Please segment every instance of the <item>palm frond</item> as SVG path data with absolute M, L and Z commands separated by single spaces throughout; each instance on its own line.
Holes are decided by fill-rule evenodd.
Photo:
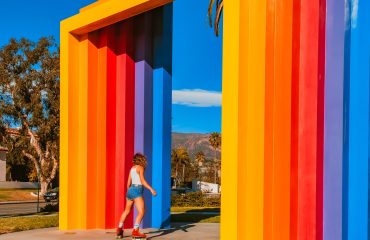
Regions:
M 220 25 L 220 21 L 223 10 L 224 5 L 223 4 L 223 0 L 216 0 L 216 3 L 215 0 L 210 0 L 208 11 L 209 23 L 212 28 L 214 26 L 214 28 L 216 36 L 219 36 Z M 214 25 L 213 23 L 213 8 L 215 4 L 216 6 L 216 14 L 214 22 Z
M 219 36 L 219 32 L 220 20 L 223 10 L 223 1 L 221 0 L 220 4 L 217 6 L 216 15 L 214 27 L 215 28 L 215 32 L 216 36 Z
M 212 28 L 213 25 L 213 16 L 212 18 L 213 13 L 213 9 L 214 1 L 216 0 L 210 0 L 209 7 L 208 6 L 208 11 L 209 23 Z

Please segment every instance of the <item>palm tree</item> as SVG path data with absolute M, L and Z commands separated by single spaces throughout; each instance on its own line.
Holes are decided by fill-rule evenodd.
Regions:
M 203 151 L 199 151 L 199 153 L 198 151 L 195 157 L 196 162 L 197 160 L 198 166 L 202 166 L 205 160 L 205 155 Z
M 214 22 L 214 27 L 216 36 L 219 36 L 219 29 L 220 21 L 223 10 L 223 0 L 210 0 L 208 11 L 209 21 L 210 26 L 212 27 Z M 214 21 L 213 19 L 213 8 L 215 4 L 216 6 L 216 15 Z
M 203 151 L 198 151 L 195 157 L 195 161 L 196 160 L 198 166 L 197 167 L 198 171 L 197 169 L 197 174 L 198 176 L 196 177 L 200 178 L 200 170 L 199 172 L 200 168 L 201 167 L 202 167 L 205 160 L 205 153 L 204 155 Z M 200 180 L 202 179 L 198 179 Z
M 181 147 L 180 148 L 174 149 L 172 151 L 172 161 L 175 166 L 175 188 L 176 186 L 176 180 L 178 183 L 180 182 L 178 174 L 178 171 L 179 165 L 182 165 L 182 182 L 186 181 L 185 180 L 185 167 L 189 165 L 190 161 L 190 158 L 186 149 L 187 148 Z
M 212 133 L 211 133 L 209 137 L 209 141 L 212 147 L 216 150 L 221 148 L 221 137 L 220 133 L 214 132 Z M 214 162 L 215 171 L 214 176 L 214 182 L 217 183 L 217 178 L 218 170 L 219 170 L 221 165 L 219 160 L 215 157 Z
M 209 137 L 209 141 L 212 147 L 216 150 L 220 148 L 221 146 L 221 137 L 220 133 L 216 132 L 212 132 L 214 133 L 211 133 Z

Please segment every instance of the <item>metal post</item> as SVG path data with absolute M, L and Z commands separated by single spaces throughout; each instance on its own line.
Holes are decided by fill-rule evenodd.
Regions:
M 37 206 L 37 213 L 41 212 L 39 210 L 39 197 L 40 193 L 39 195 L 40 191 L 40 176 L 38 172 L 38 192 L 37 197 L 38 195 Z

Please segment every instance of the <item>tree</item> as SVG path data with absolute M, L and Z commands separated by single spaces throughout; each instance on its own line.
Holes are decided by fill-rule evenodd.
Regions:
M 221 137 L 220 133 L 214 132 L 210 134 L 209 138 L 209 142 L 214 149 L 216 150 L 220 148 L 221 146 Z
M 175 186 L 177 186 L 176 182 L 177 183 L 180 183 L 180 179 L 178 174 L 179 166 L 182 166 L 182 183 L 186 182 L 185 181 L 185 167 L 190 165 L 190 158 L 186 148 L 182 147 L 179 148 L 175 149 L 172 150 L 171 158 L 172 156 L 172 162 L 174 166 L 175 170 Z
M 209 137 L 209 141 L 212 147 L 216 150 L 220 149 L 221 147 L 221 137 L 220 133 L 214 132 L 212 133 L 211 133 Z M 219 160 L 215 157 L 214 168 L 215 166 L 214 177 L 214 182 L 217 183 L 217 178 L 218 170 L 220 169 L 221 165 Z
M 55 177 L 58 169 L 59 155 L 59 80 L 59 48 L 52 38 L 41 38 L 37 43 L 26 39 L 16 40 L 11 38 L 10 43 L 0 49 L 0 142 L 8 148 L 11 155 L 15 158 L 21 159 L 25 158 L 33 163 L 37 173 L 41 186 L 41 195 L 46 192 L 49 184 Z M 17 127 L 17 134 L 12 134 L 7 130 L 12 127 Z
M 199 169 L 203 166 L 205 159 L 205 155 L 203 151 L 199 151 L 199 153 L 198 151 L 195 157 L 195 159 L 197 163 L 197 177 L 200 178 L 202 177 L 200 177 L 200 173 Z
M 223 5 L 223 0 L 210 0 L 209 6 L 208 9 L 209 23 L 211 27 L 214 26 L 214 28 L 216 36 L 219 36 L 219 32 L 220 20 L 222 15 L 223 9 L 224 3 Z M 213 10 L 215 4 L 216 10 L 216 14 L 214 20 L 213 17 Z

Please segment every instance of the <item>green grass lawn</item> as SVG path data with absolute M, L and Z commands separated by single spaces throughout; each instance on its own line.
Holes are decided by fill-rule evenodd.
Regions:
M 37 192 L 37 189 L 0 189 L 0 202 L 9 201 L 20 201 L 35 200 L 38 198 L 31 195 L 31 192 Z
M 220 207 L 171 207 L 171 212 L 220 212 Z
M 45 216 L 39 215 L 41 216 L 18 217 L 6 218 L 0 218 L 0 235 L 13 232 L 29 230 L 42 228 L 57 227 L 58 225 L 58 215 L 50 215 L 52 216 L 44 215 Z
M 220 215 L 203 215 L 191 214 L 193 215 L 187 214 L 174 214 L 172 215 L 171 216 L 171 222 L 180 222 L 199 223 L 220 223 Z
M 171 222 L 185 222 L 206 223 L 219 223 L 220 221 L 220 208 L 218 207 L 171 207 L 171 212 L 174 213 L 178 213 L 176 214 L 172 214 L 171 217 Z M 202 212 L 215 213 L 213 214 L 202 214 Z

